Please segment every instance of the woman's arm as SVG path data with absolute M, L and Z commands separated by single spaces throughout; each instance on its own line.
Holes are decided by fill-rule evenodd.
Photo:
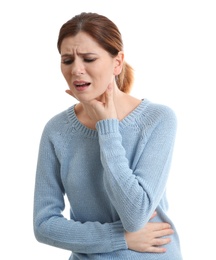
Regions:
M 62 213 L 65 207 L 64 200 L 65 193 L 60 176 L 60 166 L 58 158 L 56 155 L 54 146 L 50 136 L 52 136 L 46 128 L 42 136 L 40 146 L 35 184 L 34 203 L 34 228 L 35 236 L 38 241 L 46 244 L 75 252 L 85 253 L 89 254 L 96 253 L 103 253 L 110 252 L 122 249 L 128 249 L 137 250 L 133 243 L 135 237 L 148 246 L 143 248 L 143 252 L 152 252 L 154 246 L 161 241 L 157 236 L 164 235 L 161 233 L 157 233 L 154 231 L 158 223 L 148 223 L 142 233 L 142 237 L 139 238 L 139 235 L 126 233 L 120 220 L 113 223 L 88 222 L 82 223 L 73 219 L 67 220 Z M 158 227 L 161 232 L 164 228 L 162 222 Z M 170 235 L 167 229 L 166 235 Z
M 143 120 L 147 120 L 144 125 L 137 125 L 138 130 L 144 132 L 140 136 L 140 143 L 139 147 L 140 157 L 135 167 L 131 168 L 133 158 L 128 159 L 126 155 L 126 151 L 122 143 L 122 137 L 119 127 L 119 122 L 117 118 L 117 113 L 114 100 L 114 84 L 110 84 L 104 94 L 103 101 L 93 100 L 86 104 L 88 114 L 93 121 L 97 122 L 96 127 L 98 131 L 100 148 L 101 161 L 105 172 L 104 177 L 104 183 L 107 193 L 121 220 L 124 228 L 130 232 L 134 232 L 143 228 L 147 223 L 154 211 L 158 206 L 161 199 L 164 193 L 169 172 L 175 138 L 176 128 L 176 117 L 172 110 L 164 106 L 160 106 L 151 104 L 150 110 L 146 111 Z M 129 140 L 132 139 L 133 135 L 137 130 L 133 129 L 133 131 L 128 131 L 126 138 Z M 134 150 L 134 158 L 138 152 Z M 150 118 L 146 118 L 146 112 Z
M 110 223 L 88 222 L 82 223 L 76 220 L 64 218 L 63 213 L 65 206 L 64 200 L 65 192 L 61 181 L 60 170 L 60 164 L 55 150 L 54 143 L 58 142 L 58 136 L 54 134 L 55 142 L 52 142 L 52 128 L 49 123 L 42 134 L 39 151 L 36 174 L 34 198 L 34 230 L 37 240 L 43 243 L 80 253 L 94 253 L 109 252 L 121 249 L 127 249 L 126 242 L 124 236 L 124 230 L 121 222 Z
M 101 157 L 101 161 L 104 168 L 104 182 L 109 198 L 119 215 L 125 229 L 130 232 L 134 232 L 139 230 L 144 227 L 157 207 L 164 193 L 168 177 L 174 143 L 176 128 L 176 119 L 171 109 L 164 107 L 157 109 L 155 118 L 151 118 L 152 122 L 150 121 L 147 129 L 145 129 L 143 136 L 140 136 L 139 146 L 132 156 L 136 157 L 139 152 L 139 158 L 133 169 L 129 167 L 129 161 L 126 155 L 126 151 L 122 143 L 122 136 L 119 127 L 119 121 L 116 119 L 110 119 L 98 121 L 96 126 L 99 134 L 99 138 Z M 133 132 L 128 133 L 127 144 L 133 137 Z

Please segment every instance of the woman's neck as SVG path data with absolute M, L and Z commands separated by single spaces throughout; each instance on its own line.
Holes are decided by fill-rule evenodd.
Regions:
M 138 106 L 141 102 L 142 101 L 136 98 L 135 98 L 128 94 L 124 93 L 118 89 L 115 93 L 114 97 L 114 103 L 117 114 L 118 120 L 121 121 Z M 75 107 L 75 112 L 78 119 L 82 124 L 91 129 L 96 129 L 96 125 L 97 121 L 93 120 L 89 115 L 88 111 L 89 109 L 89 105 L 85 103 L 79 102 Z

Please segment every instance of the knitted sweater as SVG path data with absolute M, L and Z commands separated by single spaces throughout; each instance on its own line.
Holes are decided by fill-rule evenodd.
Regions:
M 172 155 L 176 131 L 176 118 L 174 112 L 167 106 L 152 103 L 148 100 L 143 100 L 140 105 L 121 121 L 114 119 L 100 120 L 96 125 L 96 130 L 89 129 L 80 123 L 77 118 L 73 106 L 50 119 L 43 131 L 40 144 L 38 159 L 35 185 L 34 206 L 34 231 L 36 239 L 40 242 L 71 251 L 71 260 L 97 259 L 140 260 L 181 260 L 180 246 L 177 231 L 166 213 L 168 206 L 165 193 Z M 169 222 L 175 231 L 171 238 L 172 242 L 164 247 L 168 248 L 166 253 L 141 253 L 129 250 L 124 235 L 125 230 L 132 232 L 141 229 L 149 220 L 155 209 L 158 215 L 150 221 L 161 222 Z M 70 204 L 70 219 L 66 219 L 63 214 L 65 206 L 64 199 L 66 195 Z

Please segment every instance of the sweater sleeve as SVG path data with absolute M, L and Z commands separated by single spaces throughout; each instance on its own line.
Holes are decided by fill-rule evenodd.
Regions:
M 86 253 L 90 254 L 95 253 L 103 253 L 110 252 L 121 249 L 128 249 L 124 237 L 124 230 L 121 221 L 110 223 L 90 222 L 81 223 L 72 219 L 69 220 L 64 217 L 63 213 L 64 207 L 65 209 L 64 198 L 65 193 L 60 176 L 60 166 L 54 147 L 49 135 L 45 129 L 42 135 L 39 151 L 35 184 L 34 199 L 34 215 L 33 219 L 35 236 L 38 241 L 46 244 L 64 249 L 79 253 Z
M 135 169 L 131 170 L 125 149 L 122 144 L 122 137 L 119 128 L 119 121 L 115 119 L 102 120 L 97 123 L 97 127 L 99 134 L 99 140 L 101 152 L 101 159 L 104 169 L 104 181 L 108 196 L 119 215 L 125 229 L 130 232 L 136 231 L 143 227 L 149 220 L 154 211 L 157 207 L 164 193 L 169 171 L 171 160 L 175 136 L 176 130 L 176 118 L 172 110 L 168 110 L 158 119 L 152 123 L 151 130 L 144 130 L 145 136 L 139 139 L 141 148 L 140 157 L 136 165 Z M 132 132 L 128 134 L 128 140 L 133 133 Z

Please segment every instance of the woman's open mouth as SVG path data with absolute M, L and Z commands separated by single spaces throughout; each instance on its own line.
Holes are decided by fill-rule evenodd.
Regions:
M 74 81 L 74 83 L 73 83 L 76 89 L 76 90 L 80 91 L 84 91 L 85 90 L 89 87 L 91 83 L 83 81 Z

